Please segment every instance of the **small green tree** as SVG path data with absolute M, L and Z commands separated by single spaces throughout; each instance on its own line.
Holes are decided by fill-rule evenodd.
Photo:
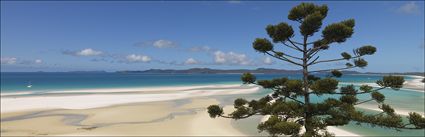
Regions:
M 241 78 L 244 84 L 256 84 L 261 86 L 266 89 L 272 89 L 274 93 L 258 100 L 253 100 L 249 101 L 241 98 L 235 100 L 234 105 L 236 110 L 228 115 L 224 115 L 223 108 L 217 105 L 212 105 L 208 107 L 208 112 L 211 118 L 221 117 L 235 119 L 240 119 L 247 118 L 254 115 L 270 115 L 268 120 L 259 124 L 258 127 L 259 131 L 265 131 L 274 136 L 281 135 L 304 136 L 332 136 L 332 134 L 326 131 L 326 126 L 339 126 L 348 124 L 351 121 L 395 129 L 421 129 L 425 128 L 425 118 L 421 115 L 415 112 L 409 113 L 408 122 L 403 122 L 402 117 L 394 113 L 394 109 L 384 102 L 386 97 L 378 91 L 389 87 L 395 90 L 401 89 L 405 78 L 398 76 L 384 76 L 383 79 L 376 82 L 381 88 L 374 88 L 365 84 L 358 89 L 351 85 L 340 87 L 338 92 L 338 80 L 333 78 L 342 76 L 341 70 L 366 67 L 369 63 L 361 57 L 368 55 L 372 55 L 376 52 L 376 48 L 372 46 L 368 45 L 353 50 L 353 55 L 346 52 L 341 53 L 342 58 L 327 60 L 319 60 L 319 52 L 326 50 L 334 43 L 343 43 L 353 35 L 355 23 L 354 19 L 350 19 L 328 25 L 321 31 L 323 36 L 319 39 L 308 43 L 309 38 L 321 28 L 323 19 L 327 16 L 328 8 L 326 5 L 317 5 L 310 3 L 303 3 L 292 8 L 288 15 L 288 19 L 300 23 L 299 29 L 302 36 L 302 42 L 297 42 L 292 39 L 294 35 L 294 31 L 292 27 L 286 23 L 280 23 L 276 25 L 267 25 L 266 30 L 272 41 L 265 38 L 257 38 L 253 43 L 253 48 L 257 51 L 297 66 L 301 67 L 303 71 L 303 76 L 302 80 L 280 78 L 269 80 L 256 80 L 255 76 L 249 73 L 243 74 Z M 375 101 L 383 112 L 376 114 L 365 114 L 364 112 L 356 110 L 355 106 L 370 101 Z M 346 63 L 345 67 L 339 68 L 309 71 L 309 67 L 320 63 L 335 62 L 337 61 L 352 61 L 353 63 Z M 299 57 L 283 52 L 275 50 L 273 43 L 279 43 L 286 47 L 299 52 L 303 56 Z M 316 103 L 310 101 L 310 96 L 321 96 L 326 94 L 335 96 Z M 318 72 L 330 72 L 330 76 L 323 78 L 312 75 Z M 370 94 L 371 99 L 365 100 L 359 100 L 356 96 L 360 94 Z M 305 128 L 305 132 L 302 133 L 301 128 Z

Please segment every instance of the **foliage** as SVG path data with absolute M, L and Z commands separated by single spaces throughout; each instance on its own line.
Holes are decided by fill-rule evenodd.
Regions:
M 319 60 L 319 52 L 330 49 L 335 43 L 342 43 L 346 41 L 354 34 L 355 20 L 351 19 L 345 20 L 328 25 L 321 30 L 322 34 L 320 39 L 309 42 L 308 39 L 321 29 L 324 20 L 327 15 L 328 9 L 327 5 L 316 5 L 312 3 L 303 3 L 292 8 L 288 15 L 288 19 L 299 23 L 299 32 L 304 40 L 301 42 L 293 41 L 294 33 L 292 26 L 287 23 L 283 22 L 276 25 L 269 25 L 265 28 L 267 33 L 274 43 L 278 43 L 293 50 L 297 51 L 303 56 L 301 57 L 290 55 L 286 52 L 275 50 L 274 45 L 267 38 L 258 38 L 254 40 L 253 47 L 256 51 L 266 54 L 275 58 L 302 68 L 303 72 L 303 80 L 283 78 L 278 78 L 270 80 L 257 80 L 255 76 L 250 73 L 244 73 L 241 77 L 243 84 L 256 84 L 266 89 L 270 89 L 274 92 L 257 100 L 248 101 L 240 97 L 234 101 L 234 111 L 228 115 L 224 115 L 223 110 L 219 105 L 212 105 L 208 107 L 208 112 L 211 118 L 221 117 L 235 119 L 241 119 L 250 117 L 254 115 L 266 115 L 270 117 L 267 120 L 260 123 L 257 128 L 261 132 L 267 132 L 272 136 L 286 135 L 297 136 L 332 136 L 332 134 L 326 131 L 326 126 L 340 126 L 345 125 L 352 121 L 362 124 L 389 128 L 397 130 L 402 129 L 425 129 L 425 120 L 424 116 L 414 112 L 409 113 L 408 122 L 402 120 L 402 116 L 396 114 L 394 109 L 389 105 L 385 103 L 385 96 L 379 91 L 386 88 L 398 90 L 403 86 L 404 78 L 400 76 L 385 76 L 376 82 L 381 87 L 377 88 L 366 85 L 362 85 L 358 89 L 353 85 L 349 85 L 338 87 L 339 80 L 334 79 L 342 76 L 341 70 L 366 67 L 368 63 L 363 57 L 369 55 L 373 55 L 377 50 L 374 46 L 368 45 L 354 49 L 352 54 L 345 52 L 341 53 L 342 58 L 326 60 Z M 355 106 L 370 101 L 375 101 L 382 112 L 375 114 L 367 114 L 362 111 L 356 110 Z M 321 70 L 309 70 L 310 66 L 321 63 L 337 62 L 340 61 L 346 61 L 344 68 L 333 68 Z M 326 98 L 321 102 L 314 103 L 310 101 L 310 96 L 322 96 L 325 95 L 336 95 L 331 97 Z M 371 99 L 365 100 L 361 100 L 356 97 L 361 94 L 369 94 Z M 321 77 L 315 76 L 313 72 L 326 73 L 331 73 L 326 77 Z
M 250 73 L 245 73 L 241 76 L 241 80 L 242 80 L 244 84 L 250 84 L 255 82 L 256 81 L 256 77 Z
M 341 57 L 342 55 L 344 59 L 348 60 L 352 57 L 349 53 L 345 52 L 343 52 L 342 54 L 341 52 Z
M 342 73 L 340 71 L 336 70 L 332 70 L 331 72 L 333 76 L 337 77 L 338 78 L 342 76 Z
M 253 48 L 259 52 L 263 52 L 262 53 L 273 50 L 273 46 L 271 42 L 269 40 L 265 39 L 257 38 L 253 43 Z
M 209 116 L 212 118 L 217 118 L 215 117 L 219 116 L 223 114 L 223 109 L 217 105 L 211 105 L 207 108 L 208 110 Z
M 335 93 L 335 89 L 336 90 L 338 85 L 338 81 L 336 79 L 330 78 L 324 78 L 326 79 L 321 79 L 314 82 L 310 87 L 311 90 L 318 95 L 321 95 L 325 93 Z
M 382 80 L 378 80 L 377 83 L 380 86 L 385 87 L 389 87 L 394 89 L 398 89 L 402 87 L 404 82 L 405 82 L 403 77 L 399 76 L 384 76 Z
M 280 23 L 276 25 L 268 25 L 266 28 L 266 30 L 269 36 L 272 38 L 273 42 L 277 43 L 278 42 L 283 42 L 287 40 L 292 37 L 294 32 L 291 26 L 286 23 Z

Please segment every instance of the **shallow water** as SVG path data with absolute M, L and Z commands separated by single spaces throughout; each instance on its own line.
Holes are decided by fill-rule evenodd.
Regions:
M 240 79 L 240 74 L 144 74 L 130 73 L 126 74 L 122 73 L 1 73 L 1 93 L 33 92 L 33 94 L 42 94 L 51 91 L 89 89 L 94 89 L 148 87 L 175 86 L 208 85 L 209 84 L 241 84 Z M 385 89 L 381 91 L 386 97 L 386 101 L 396 109 L 408 111 L 425 112 L 424 106 L 425 93 L 403 89 L 396 91 L 389 89 Z M 400 132 L 394 130 L 376 127 L 371 127 L 367 125 L 360 126 L 350 123 L 350 124 L 339 128 L 361 135 L 396 136 L 411 136 L 416 135 L 423 137 L 425 130 L 404 130 Z M 245 119 L 232 122 L 234 127 L 236 127 L 246 134 L 253 135 L 268 135 L 265 133 L 258 134 L 257 125 L 261 118 L 260 116 Z M 235 98 L 257 99 L 273 92 L 269 90 L 262 90 L 253 94 L 231 95 L 222 95 L 212 96 L 220 101 L 221 105 L 232 105 Z M 356 83 L 356 85 L 363 83 L 372 83 L 383 77 L 378 75 L 346 75 L 338 79 L 343 83 Z M 256 74 L 257 79 L 269 79 L 281 77 L 287 77 L 291 79 L 298 79 L 302 76 L 298 74 L 281 75 L 271 74 Z M 319 97 L 312 97 L 313 102 L 320 101 L 328 97 L 339 97 L 337 96 L 321 96 Z M 368 94 L 358 96 L 360 100 L 365 100 L 370 98 Z M 178 104 L 184 104 L 188 100 L 180 100 Z M 34 86 L 31 88 L 26 88 L 30 82 Z M 406 80 L 411 80 L 414 78 L 409 77 L 405 77 Z M 367 112 L 375 112 L 368 110 L 363 110 Z M 373 105 L 373 102 L 368 104 Z
M 173 86 L 187 86 L 194 85 L 217 84 L 240 84 L 240 74 L 150 74 L 128 73 L 74 73 L 52 72 L 2 72 L 0 78 L 1 82 L 0 93 L 13 92 L 41 92 L 63 90 L 93 89 L 112 88 L 123 88 L 146 87 Z M 381 78 L 383 76 L 373 75 L 346 75 L 339 79 L 341 82 L 372 83 Z M 268 79 L 282 77 L 286 77 L 292 79 L 297 79 L 301 78 L 301 74 L 287 74 L 283 75 L 275 74 L 256 74 L 257 79 Z M 31 88 L 26 87 L 31 84 Z M 410 77 L 406 77 L 406 79 L 411 79 Z

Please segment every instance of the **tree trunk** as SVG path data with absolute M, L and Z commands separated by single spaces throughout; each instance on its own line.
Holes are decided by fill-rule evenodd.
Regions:
M 307 61 L 308 57 L 307 52 L 307 36 L 304 36 L 303 47 L 303 78 L 304 92 L 305 104 L 304 111 L 305 121 L 305 125 L 306 133 L 312 133 L 313 131 L 313 129 L 311 125 L 312 121 L 311 120 L 311 116 L 309 107 L 310 107 L 309 91 L 308 78 L 308 70 Z

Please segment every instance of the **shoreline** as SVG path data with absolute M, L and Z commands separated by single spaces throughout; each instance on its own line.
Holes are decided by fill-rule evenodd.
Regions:
M 181 99 L 195 100 L 201 98 L 218 95 L 247 94 L 251 94 L 260 91 L 260 87 L 253 85 L 229 84 L 214 84 L 210 85 L 178 86 L 135 88 L 123 88 L 101 89 L 54 91 L 41 94 L 36 94 L 32 97 L 31 93 L 5 94 L 1 93 L 1 115 L 12 115 L 33 112 L 56 110 L 62 111 L 64 109 L 70 112 L 79 114 L 80 111 L 115 108 L 116 107 L 129 107 L 138 104 L 168 102 Z M 202 125 L 203 121 L 216 120 L 208 117 L 206 111 L 196 111 L 199 115 L 196 114 L 192 115 L 182 116 L 186 119 L 196 119 L 190 130 L 186 129 L 184 133 L 190 132 L 190 135 L 209 135 L 204 132 L 208 132 L 214 133 L 218 132 L 222 135 L 245 135 L 238 129 L 234 127 L 225 132 L 220 132 L 222 127 L 217 127 L 218 131 L 209 128 L 208 125 Z M 87 132 L 76 131 L 71 134 L 62 134 L 65 135 L 110 135 L 109 131 L 120 129 L 124 130 L 122 126 L 106 128 L 104 131 L 87 134 Z M 328 127 L 328 131 L 333 133 L 337 136 L 347 135 L 352 136 L 360 136 L 360 135 L 335 127 Z M 57 116 L 55 117 L 32 119 L 27 119 L 31 122 L 41 122 L 45 121 L 52 122 L 63 121 L 63 118 Z M 406 84 L 424 84 L 419 83 L 422 77 L 416 76 L 416 79 L 406 81 Z M 374 108 L 371 106 L 360 106 L 359 108 L 378 111 L 382 111 L 378 108 Z M 396 114 L 408 115 L 407 111 L 401 111 L 396 109 Z M 417 92 L 425 92 L 421 90 L 402 88 Z M 169 111 L 168 109 L 158 110 L 162 113 Z M 159 133 L 155 133 L 146 135 L 164 135 Z M 203 126 L 204 129 L 198 132 L 197 129 Z M 217 125 L 224 124 L 222 121 L 217 123 Z M 68 129 L 65 125 L 59 126 Z M 91 94 L 78 94 L 80 93 L 93 93 Z M 99 122 L 106 121 L 109 119 L 104 119 Z M 131 131 L 131 133 L 136 133 L 136 131 Z M 79 127 L 82 128 L 91 128 L 89 127 Z M 227 124 L 231 125 L 229 120 Z M 129 128 L 135 130 L 135 127 Z M 180 134 L 184 136 L 189 134 Z M 4 130 L 2 128 L 2 136 Z M 90 115 L 85 115 L 89 117 Z
M 237 86 L 237 85 L 241 86 L 244 84 L 240 84 L 228 83 L 226 84 L 210 84 L 190 85 L 179 85 L 163 86 L 159 86 L 139 87 L 134 87 L 114 88 L 85 88 L 81 89 L 65 90 L 60 89 L 48 91 L 42 91 L 44 92 L 38 91 L 17 91 L 0 93 L 0 96 L 24 95 L 29 95 L 33 94 L 36 95 L 54 93 L 83 93 L 81 92 L 88 93 L 101 93 L 122 92 L 129 92 L 144 91 L 148 91 L 169 90 L 176 90 L 174 91 L 183 90 L 197 88 L 219 87 L 223 87 L 223 88 L 231 86 Z
M 422 82 L 422 81 L 425 77 L 421 76 L 409 76 L 411 77 L 415 78 L 414 79 L 410 81 L 406 81 L 403 86 L 406 88 L 412 89 L 414 90 L 418 90 L 424 92 L 425 92 L 424 89 L 425 91 L 425 83 Z
M 150 102 L 172 100 L 187 98 L 207 96 L 220 95 L 245 94 L 249 94 L 260 91 L 260 87 L 252 85 L 235 85 L 219 86 L 213 85 L 211 86 L 202 86 L 202 89 L 198 86 L 180 88 L 180 91 L 176 92 L 176 88 L 170 87 L 158 88 L 154 88 L 154 90 L 147 90 L 148 94 L 141 91 L 134 91 L 129 93 L 123 94 L 122 91 L 109 91 L 107 92 L 99 90 L 94 90 L 95 93 L 110 93 L 108 94 L 100 94 L 78 95 L 72 95 L 74 94 L 57 96 L 47 95 L 28 96 L 18 97 L 13 97 L 1 96 L 1 113 L 36 109 L 53 109 L 57 108 L 64 109 L 84 109 L 102 107 L 114 105 L 141 102 Z M 160 91 L 166 93 L 157 93 Z M 110 94 L 112 93 L 119 93 L 117 94 Z M 156 92 L 149 92 L 154 91 Z
M 418 92 L 425 92 L 425 83 L 423 83 L 421 82 L 424 77 L 425 79 L 425 77 L 421 76 L 407 75 L 399 75 L 402 76 L 410 77 L 414 78 L 414 79 L 407 81 L 406 80 L 403 84 L 403 87 L 399 89 L 404 90 Z M 367 85 L 374 87 L 380 87 L 378 84 L 374 83 L 353 83 L 345 82 L 341 82 L 338 84 L 349 85 L 351 84 L 356 86 Z
M 327 127 L 327 131 L 329 131 L 329 132 L 334 134 L 336 136 L 361 136 L 361 135 L 353 133 L 354 132 L 350 132 L 346 130 L 344 130 L 335 126 L 329 126 Z M 267 120 L 270 116 L 271 115 L 266 115 L 262 117 L 261 122 L 263 122 Z M 301 132 L 305 132 L 304 128 L 303 130 L 302 128 Z
M 0 93 L 0 96 L 4 96 L 25 95 L 33 95 L 31 94 L 38 95 L 42 94 L 61 93 L 107 93 L 130 92 L 138 92 L 136 91 L 150 92 L 164 90 L 173 90 L 177 91 L 190 89 L 197 88 L 220 87 L 224 88 L 239 85 L 244 85 L 242 84 L 236 84 L 233 82 L 228 83 L 204 84 L 197 84 L 188 86 L 186 85 L 182 85 L 160 86 L 137 87 L 110 88 L 88 88 L 68 90 L 59 89 L 47 91 L 13 91 Z M 401 76 L 414 78 L 413 80 L 405 81 L 403 89 L 405 89 L 420 92 L 424 92 L 425 87 L 425 83 L 420 82 L 425 76 L 409 75 L 396 75 Z M 380 87 L 375 83 L 358 83 L 340 82 L 338 83 L 346 85 L 351 84 L 360 86 L 364 84 L 375 87 Z M 356 74 L 348 74 L 351 75 L 358 75 Z
M 211 119 L 206 111 L 206 107 L 211 104 L 215 104 L 219 103 L 216 99 L 201 97 L 187 100 L 191 101 L 176 106 L 176 101 L 164 101 L 154 102 L 136 103 L 78 110 L 73 110 L 63 109 L 43 111 L 35 111 L 15 112 L 2 114 L 2 129 L 1 136 L 15 136 L 19 135 L 28 136 L 44 136 L 48 135 L 69 136 L 73 136 L 80 135 L 85 136 L 92 135 L 96 136 L 111 135 L 123 135 L 128 136 L 133 135 L 156 136 L 169 136 L 173 135 L 184 136 L 189 135 L 193 136 L 210 135 L 220 135 L 247 136 L 231 125 L 231 119 Z
M 362 105 L 357 105 L 356 107 L 363 109 L 371 110 L 374 111 L 383 112 L 382 109 L 379 108 L 378 105 L 360 104 Z M 405 116 L 409 116 L 409 112 L 413 112 L 415 111 L 410 111 L 398 109 L 394 109 L 394 113 L 397 114 Z M 418 113 L 421 114 L 423 116 L 425 116 L 425 112 L 421 112 L 423 113 Z

